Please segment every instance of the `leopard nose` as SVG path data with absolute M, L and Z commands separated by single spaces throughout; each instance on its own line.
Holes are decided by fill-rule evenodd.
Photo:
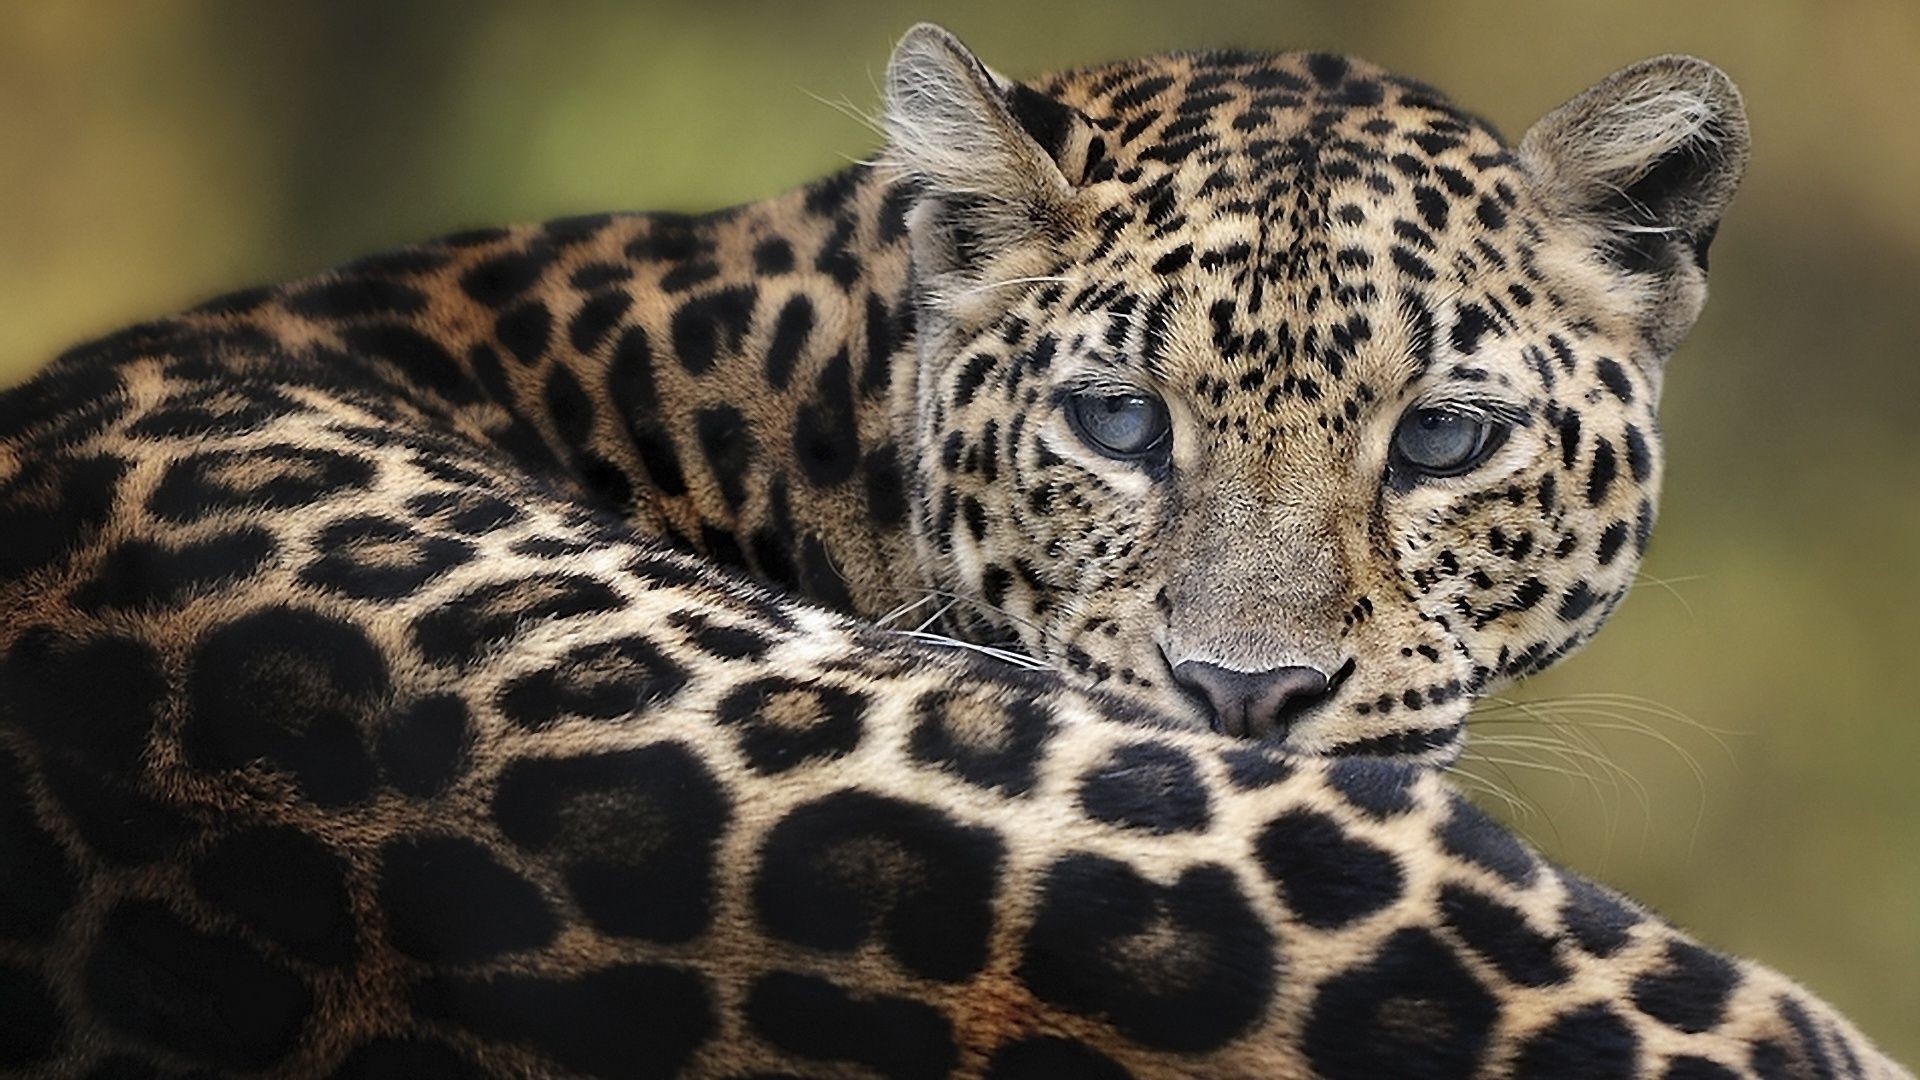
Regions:
M 1328 675 L 1314 668 L 1301 666 L 1282 667 L 1258 672 L 1243 672 L 1203 661 L 1189 660 L 1173 666 L 1174 679 L 1206 701 L 1212 710 L 1214 729 L 1230 735 L 1260 738 L 1282 738 L 1298 715 L 1327 694 L 1329 687 Z

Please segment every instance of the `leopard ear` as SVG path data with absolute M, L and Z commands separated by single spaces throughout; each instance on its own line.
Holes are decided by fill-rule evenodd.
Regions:
M 1646 60 L 1622 69 L 1542 118 L 1523 138 L 1518 153 L 1553 211 L 1594 229 L 1600 253 L 1620 274 L 1645 283 L 1647 332 L 1657 345 L 1670 349 L 1693 323 L 1704 300 L 1708 248 L 1739 183 L 1749 156 L 1749 129 L 1740 94 L 1730 79 L 1713 65 L 1692 57 L 1672 55 Z
M 906 33 L 893 52 L 886 75 L 887 162 L 919 185 L 920 194 L 911 222 L 916 267 L 924 284 L 950 296 L 979 283 L 989 263 L 1052 249 L 1073 226 L 1073 186 L 1099 151 L 1094 129 L 1076 109 L 990 71 L 959 39 L 937 25 L 919 24 Z M 995 277 L 1018 272 L 1016 267 L 1000 266 Z

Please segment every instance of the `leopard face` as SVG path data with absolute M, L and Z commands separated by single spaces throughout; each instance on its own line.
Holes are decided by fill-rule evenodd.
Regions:
M 947 590 L 979 598 L 966 633 L 1006 638 L 1097 683 L 1231 733 L 1264 737 L 1301 752 L 1452 757 L 1474 698 L 1550 664 L 1587 640 L 1627 593 L 1653 523 L 1661 467 L 1656 405 L 1664 361 L 1703 303 L 1707 244 L 1739 174 L 1746 139 L 1731 84 L 1699 63 L 1670 57 L 1631 68 L 1547 117 L 1512 151 L 1487 127 L 1419 85 L 1342 58 L 1203 54 L 1068 74 L 1035 89 L 1001 81 L 943 35 L 905 43 L 889 73 L 895 154 L 923 190 L 910 221 L 921 304 L 916 537 Z

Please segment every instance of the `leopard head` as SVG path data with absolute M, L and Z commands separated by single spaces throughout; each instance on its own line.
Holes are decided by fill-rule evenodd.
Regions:
M 916 192 L 908 221 L 919 335 L 914 430 L 916 545 L 942 589 L 968 598 L 957 632 L 1005 642 L 1183 719 L 1312 753 L 1380 753 L 1444 761 L 1456 753 L 1472 699 L 1550 664 L 1587 640 L 1626 594 L 1653 524 L 1661 463 L 1656 407 L 1665 362 L 1704 304 L 1708 245 L 1742 173 L 1749 141 L 1739 94 L 1721 71 L 1690 57 L 1653 58 L 1620 71 L 1543 118 L 1514 148 L 1429 88 L 1340 56 L 1186 53 L 1066 73 L 1027 86 L 995 74 L 946 31 L 922 25 L 902 40 L 887 71 L 889 160 Z

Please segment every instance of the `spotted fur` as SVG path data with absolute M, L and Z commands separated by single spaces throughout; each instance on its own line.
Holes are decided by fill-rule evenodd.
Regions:
M 717 216 L 616 215 L 457 235 L 289 285 L 241 292 L 73 351 L 0 404 L 0 1069 L 23 1075 L 1566 1076 L 1903 1075 L 1841 1017 L 1776 973 L 1711 951 L 1627 900 L 1547 863 L 1468 804 L 1429 766 L 1452 755 L 1468 700 L 1573 648 L 1620 598 L 1653 517 L 1659 366 L 1700 307 L 1707 243 L 1746 153 L 1738 96 L 1713 68 L 1673 57 L 1631 68 L 1553 114 L 1513 151 L 1429 90 L 1336 56 L 1163 56 L 1015 85 L 935 28 L 918 28 L 893 59 L 886 162 Z M 1407 408 L 1437 401 L 1500 415 L 1511 432 L 1481 470 L 1442 482 L 1396 475 L 1382 450 Z M 1224 735 L 1171 675 L 1189 660 L 1239 674 L 1309 666 L 1335 678 L 1314 701 Z M 1090 388 L 1150 392 L 1166 402 L 1175 441 L 1155 466 L 1094 455 L 1062 418 L 1062 396 Z M 873 620 L 901 610 L 974 642 L 1018 648 L 1046 671 L 926 644 Z

